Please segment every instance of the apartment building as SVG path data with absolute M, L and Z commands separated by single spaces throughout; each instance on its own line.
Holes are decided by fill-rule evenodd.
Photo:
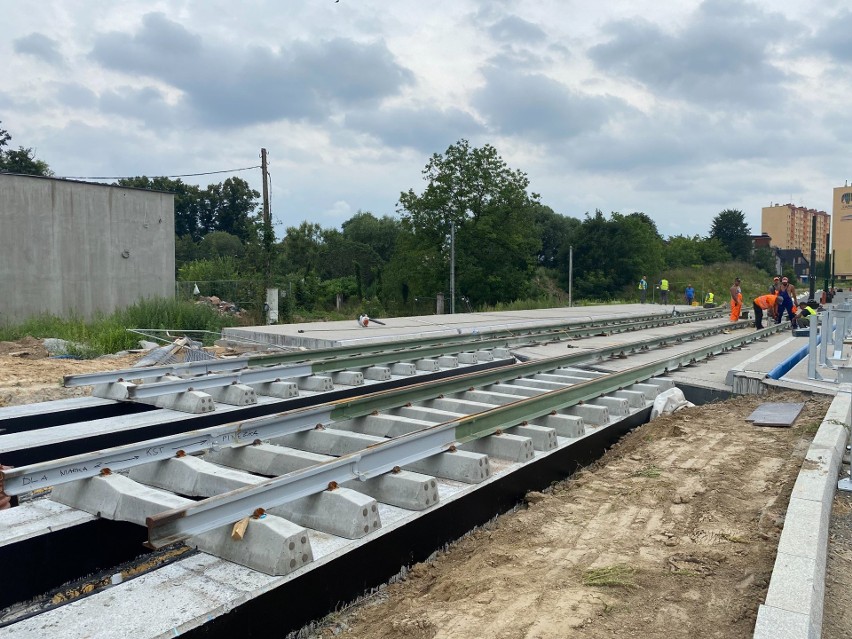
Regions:
M 826 253 L 826 236 L 830 233 L 831 225 L 831 216 L 825 212 L 789 204 L 776 204 L 771 206 L 762 208 L 761 225 L 761 232 L 771 237 L 771 246 L 781 249 L 790 250 L 794 249 L 799 250 L 809 259 L 811 250 L 812 219 L 816 218 L 816 265 L 823 263 Z

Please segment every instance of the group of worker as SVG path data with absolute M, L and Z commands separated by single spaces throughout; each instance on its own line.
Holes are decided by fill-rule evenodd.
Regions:
M 668 294 L 670 289 L 670 285 L 667 279 L 661 278 L 656 287 L 660 292 L 660 304 L 668 304 Z M 641 303 L 646 303 L 648 286 L 647 276 L 642 276 L 639 282 L 638 287 Z M 686 305 L 693 305 L 695 298 L 695 288 L 689 283 L 684 291 L 684 297 Z M 704 304 L 714 304 L 714 294 L 708 291 L 705 295 Z
M 767 293 L 753 299 L 754 325 L 756 329 L 764 329 L 763 322 L 764 313 L 773 318 L 777 324 L 784 320 L 785 313 L 793 328 L 808 326 L 812 316 L 816 314 L 816 310 L 807 305 L 797 306 L 797 294 L 794 284 L 790 282 L 788 278 L 775 276 Z M 743 300 L 740 279 L 736 278 L 730 290 L 731 300 L 731 311 L 730 318 L 732 322 L 739 320 L 742 309 Z
M 664 305 L 668 304 L 668 295 L 670 288 L 669 281 L 665 278 L 661 278 L 656 287 L 660 292 L 660 304 Z M 641 303 L 646 303 L 648 286 L 647 276 L 643 275 L 639 282 L 638 287 Z M 684 291 L 684 297 L 686 305 L 693 305 L 695 298 L 695 289 L 689 283 Z M 705 296 L 704 304 L 714 304 L 714 296 L 712 292 L 708 292 Z

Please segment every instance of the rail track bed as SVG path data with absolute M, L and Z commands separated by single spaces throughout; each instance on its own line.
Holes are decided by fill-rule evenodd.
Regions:
M 29 637 L 64 630 L 102 636 L 153 637 L 189 633 L 222 636 L 237 629 L 258 633 L 293 629 L 380 583 L 476 526 L 513 507 L 528 490 L 545 487 L 592 460 L 628 430 L 647 420 L 654 397 L 674 385 L 664 374 L 736 348 L 776 329 L 725 335 L 728 325 L 718 324 L 552 358 L 477 369 L 257 417 L 233 409 L 232 421 L 77 454 L 41 459 L 2 473 L 6 491 L 21 496 L 22 505 L 0 514 L 0 563 L 22 576 L 0 594 L 0 636 Z M 595 364 L 612 357 L 628 360 L 627 369 L 609 374 L 594 370 Z M 660 353 L 654 360 L 629 368 L 631 353 Z M 156 609 L 149 619 L 131 610 Z M 287 601 L 286 619 L 279 613 Z

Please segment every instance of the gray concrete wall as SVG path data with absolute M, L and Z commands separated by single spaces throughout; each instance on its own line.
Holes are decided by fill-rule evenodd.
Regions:
M 0 323 L 16 323 L 43 312 L 65 317 L 76 315 L 89 319 L 99 311 L 108 313 L 150 297 L 173 298 L 175 285 L 174 220 L 174 198 L 172 194 L 38 177 L 0 174 Z

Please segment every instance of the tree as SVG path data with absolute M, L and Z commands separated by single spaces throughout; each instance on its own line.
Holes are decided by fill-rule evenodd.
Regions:
M 403 222 L 412 234 L 417 253 L 426 258 L 435 252 L 437 259 L 429 260 L 441 286 L 436 290 L 445 290 L 449 272 L 449 242 L 451 226 L 455 227 L 458 240 L 457 275 L 460 285 L 459 292 L 469 296 L 474 303 L 509 300 L 519 293 L 531 279 L 541 242 L 537 235 L 532 216 L 533 204 L 538 203 L 539 195 L 526 192 L 530 182 L 523 172 L 509 168 L 493 146 L 473 147 L 463 138 L 448 148 L 444 154 L 433 154 L 423 171 L 423 177 L 428 184 L 420 196 L 412 189 L 400 194 L 399 209 Z M 433 294 L 435 290 L 427 291 L 415 290 L 415 294 Z M 501 291 L 497 279 L 502 279 L 505 285 Z
M 354 216 L 341 224 L 343 238 L 351 241 L 368 246 L 386 263 L 390 260 L 394 250 L 398 236 L 402 229 L 400 220 L 386 215 L 379 219 L 375 217 L 372 213 L 359 210 Z
M 256 213 L 260 193 L 249 186 L 248 182 L 240 178 L 232 177 L 219 184 L 210 184 L 202 194 L 204 204 L 201 210 L 202 230 L 206 232 L 217 231 L 223 231 L 236 236 L 242 241 L 247 241 L 251 234 L 250 229 L 252 216 Z
M 532 221 L 536 229 L 536 233 L 541 241 L 541 247 L 537 254 L 536 261 L 538 265 L 551 269 L 559 267 L 559 256 L 562 249 L 571 245 L 575 240 L 576 235 L 581 224 L 580 220 L 558 214 L 549 207 L 535 202 L 531 208 Z
M 751 231 L 745 220 L 743 212 L 738 210 L 726 209 L 718 214 L 713 220 L 710 231 L 710 237 L 719 240 L 734 260 L 749 261 L 751 250 Z
M 0 172 L 5 172 L 17 174 L 42 176 L 49 177 L 55 175 L 46 162 L 36 159 L 34 149 L 21 146 L 16 150 L 12 149 L 3 152 L 2 147 L 7 146 L 11 139 L 11 135 L 4 129 L 0 128 Z

